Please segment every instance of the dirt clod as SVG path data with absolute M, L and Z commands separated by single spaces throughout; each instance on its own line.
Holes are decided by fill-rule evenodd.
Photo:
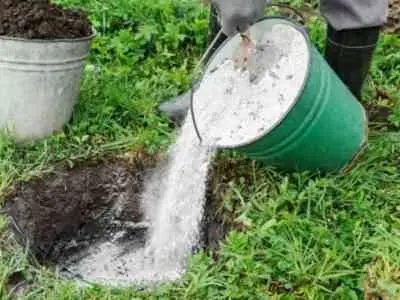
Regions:
M 92 30 L 91 23 L 86 15 L 82 12 L 78 10 L 68 9 L 64 9 L 59 5 L 53 4 L 48 0 L 0 0 L 0 35 L 22 38 L 33 39 L 51 39 L 74 38 L 86 37 L 92 35 Z
M 29 285 L 24 275 L 21 271 L 17 271 L 9 275 L 7 280 L 6 285 L 7 294 L 13 298 L 10 299 L 19 299 L 23 296 L 25 291 L 28 287 Z
M 389 6 L 389 14 L 386 26 L 388 32 L 395 33 L 400 33 L 400 0 L 391 0 Z

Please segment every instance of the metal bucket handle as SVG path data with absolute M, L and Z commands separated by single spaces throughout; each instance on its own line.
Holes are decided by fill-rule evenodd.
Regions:
M 202 138 L 198 129 L 197 123 L 195 119 L 194 111 L 193 106 L 193 99 L 194 91 L 201 81 L 201 79 L 194 79 L 191 86 L 190 93 L 190 109 L 193 125 L 201 145 L 202 141 Z M 290 10 L 301 19 L 300 27 L 303 29 L 306 22 L 304 17 L 302 13 L 297 9 L 287 4 L 283 4 L 269 3 L 266 7 L 275 7 L 286 8 Z M 222 29 L 221 29 L 211 43 L 201 58 L 198 64 L 196 65 L 194 73 L 195 73 L 201 68 L 209 54 L 211 50 L 214 46 L 217 41 L 220 37 L 222 33 Z M 274 17 L 262 17 L 258 22 L 269 19 Z M 294 21 L 298 24 L 300 22 Z
M 299 10 L 287 4 L 279 3 L 271 3 L 267 4 L 267 7 L 276 7 L 285 8 L 290 10 L 301 19 L 301 22 L 299 22 L 295 21 L 298 23 L 303 27 L 306 23 L 305 17 L 303 15 Z M 264 18 L 259 21 L 261 21 L 266 18 L 272 18 L 270 17 L 264 17 Z M 292 18 L 287 18 L 293 20 L 295 20 Z
M 201 145 L 202 140 L 195 118 L 193 106 L 193 97 L 196 86 L 201 80 L 202 79 L 194 79 L 192 82 L 190 92 L 190 109 L 193 125 L 197 136 L 198 136 Z M 222 29 L 221 29 L 211 43 L 196 66 L 194 71 L 195 75 L 200 68 L 202 68 L 203 65 L 210 52 L 222 34 Z

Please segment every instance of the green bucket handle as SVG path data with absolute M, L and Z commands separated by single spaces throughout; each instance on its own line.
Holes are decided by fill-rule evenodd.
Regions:
M 201 75 L 199 79 L 194 79 L 192 82 L 190 92 L 190 109 L 193 125 L 197 136 L 201 145 L 202 140 L 195 118 L 193 106 L 193 95 L 195 90 L 199 85 L 201 81 Z M 296 15 L 300 18 L 301 22 L 294 21 L 299 25 L 300 29 L 306 31 L 305 28 L 306 21 L 302 13 L 297 9 L 287 4 L 279 3 L 281 4 L 273 3 L 269 3 L 266 7 L 274 7 L 285 8 L 290 10 Z M 206 58 L 216 42 L 220 37 L 222 33 L 222 29 L 221 29 L 211 43 L 201 58 L 199 62 L 195 68 L 195 72 L 202 67 L 205 62 Z M 264 17 L 257 21 L 259 22 L 266 19 L 279 18 L 289 19 L 289 20 L 293 21 L 293 18 L 289 18 L 281 16 L 274 16 L 268 17 Z M 219 46 L 221 49 L 225 43 Z

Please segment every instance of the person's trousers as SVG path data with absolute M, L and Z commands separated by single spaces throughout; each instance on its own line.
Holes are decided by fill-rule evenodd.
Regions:
M 326 20 L 329 25 L 337 31 L 356 29 L 360 29 L 372 27 L 381 27 L 387 20 L 389 9 L 389 0 L 320 0 L 320 10 L 322 15 Z M 209 35 L 209 43 L 220 29 L 218 22 L 217 13 L 216 9 L 212 5 L 211 9 Z
M 387 19 L 389 7 L 388 0 L 320 0 L 320 7 L 321 12 L 328 24 L 326 50 L 325 57 L 328 63 L 336 73 L 358 99 L 361 99 L 361 90 L 369 69 L 372 56 L 378 40 L 380 29 Z M 208 42 L 211 42 L 220 29 L 216 9 L 212 6 L 210 17 Z M 214 46 L 207 59 L 209 59 L 214 51 L 219 47 L 226 38 L 223 34 Z
M 337 31 L 346 30 L 367 28 L 372 27 L 379 27 L 383 25 L 387 19 L 389 8 L 388 0 L 320 0 L 320 7 L 321 13 L 329 24 Z
M 325 57 L 327 62 L 350 90 L 361 101 L 361 92 L 363 84 L 368 72 L 375 47 L 379 37 L 379 32 L 387 17 L 388 13 L 388 0 L 321 0 L 321 12 L 328 24 L 326 50 Z M 160 109 L 166 113 L 172 118 L 178 120 L 184 117 L 190 104 L 190 92 L 186 93 L 178 97 L 161 105 Z M 220 30 L 216 8 L 212 7 L 209 22 L 208 45 L 212 42 L 217 34 Z M 206 59 L 207 61 L 215 51 L 225 40 L 226 36 L 222 34 Z

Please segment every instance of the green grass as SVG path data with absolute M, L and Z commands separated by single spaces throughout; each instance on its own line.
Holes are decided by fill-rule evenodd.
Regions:
M 348 175 L 313 176 L 309 174 L 282 174 L 225 154 L 219 161 L 221 165 L 231 159 L 248 171 L 245 175 L 233 180 L 226 191 L 224 208 L 228 211 L 235 207 L 236 222 L 244 229 L 231 232 L 223 244 L 216 263 L 208 253 L 201 253 L 193 257 L 189 271 L 181 281 L 150 291 L 108 289 L 100 286 L 84 289 L 60 278 L 50 270 L 28 264 L 25 251 L 18 246 L 6 230 L 6 216 L 0 217 L 0 295 L 7 300 L 7 283 L 13 274 L 21 272 L 30 285 L 25 295 L 26 299 L 329 299 L 362 299 L 366 293 L 374 299 L 395 299 L 400 297 L 400 134 L 383 130 L 371 133 L 370 149 L 367 154 Z M 46 140 L 29 145 L 19 146 L 3 135 L 0 140 L 0 193 L 5 192 L 13 183 L 50 170 L 58 162 L 67 162 L 72 165 L 79 160 L 137 150 L 155 153 L 165 150 L 174 137 L 166 118 L 157 112 L 159 102 L 174 96 L 188 88 L 192 69 L 206 46 L 207 20 L 208 11 L 194 0 L 160 0 L 154 1 L 132 0 L 105 1 L 59 0 L 63 4 L 82 7 L 89 12 L 98 33 L 84 77 L 80 101 L 73 118 L 64 131 Z M 381 39 L 371 71 L 371 77 L 366 87 L 367 101 L 383 105 L 394 99 L 394 112 L 390 119 L 393 125 L 400 125 L 400 106 L 396 103 L 400 98 L 400 40 L 398 36 L 385 34 Z M 324 43 L 324 24 L 320 18 L 312 18 L 308 24 L 312 40 L 322 51 Z M 377 98 L 376 90 L 386 91 L 393 99 Z M 293 1 L 300 7 L 304 1 Z

